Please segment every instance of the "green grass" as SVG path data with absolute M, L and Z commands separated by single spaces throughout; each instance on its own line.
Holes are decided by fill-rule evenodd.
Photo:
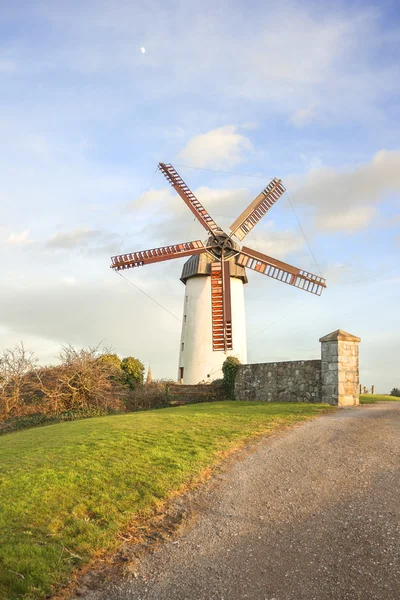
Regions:
M 192 482 L 201 471 L 218 461 L 218 456 L 251 436 L 301 421 L 330 408 L 325 405 L 245 402 L 220 402 L 190 405 L 175 408 L 112 416 L 59 424 L 7 434 L 0 438 L 0 599 L 40 598 L 55 591 L 66 582 L 73 571 L 103 551 L 111 551 L 117 547 L 117 534 L 127 528 L 135 514 L 150 511 L 173 492 Z
M 379 395 L 363 394 L 365 395 L 360 395 L 360 403 L 363 404 L 373 404 L 380 401 L 400 401 L 400 398 L 394 396 L 388 395 Z

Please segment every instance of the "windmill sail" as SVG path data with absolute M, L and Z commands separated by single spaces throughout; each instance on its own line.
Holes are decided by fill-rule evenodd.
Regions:
M 216 231 L 220 229 L 218 226 L 208 213 L 171 164 L 159 163 L 159 168 L 169 182 L 181 197 L 202 225 L 207 231 Z
M 232 224 L 230 228 L 233 234 L 241 241 L 261 219 L 266 213 L 282 195 L 286 190 L 281 181 L 275 178 L 274 178 Z
M 116 270 L 120 270 L 142 266 L 149 264 L 177 258 L 200 254 L 206 251 L 204 244 L 199 240 L 191 242 L 187 242 L 148 250 L 119 255 L 111 257 L 112 262 L 111 267 Z
M 242 249 L 239 253 L 236 260 L 240 266 L 246 267 L 263 274 L 316 295 L 320 295 L 326 286 L 326 280 L 323 278 L 268 256 L 246 247 L 242 247 Z

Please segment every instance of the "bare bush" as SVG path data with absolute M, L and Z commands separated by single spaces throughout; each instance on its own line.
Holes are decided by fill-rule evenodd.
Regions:
M 118 369 L 112 361 L 102 360 L 103 354 L 98 347 L 79 350 L 69 345 L 63 347 L 59 356 L 61 365 L 55 368 L 56 372 L 57 385 L 52 384 L 44 391 L 54 403 L 57 396 L 64 410 L 74 408 L 87 408 L 91 406 L 109 408 L 116 408 L 121 405 L 121 400 L 126 393 L 123 384 L 118 382 Z
M 113 411 L 138 410 L 166 405 L 166 382 L 157 382 L 146 386 L 142 384 L 144 365 L 137 359 L 129 357 L 122 360 L 109 349 L 94 347 L 78 349 L 70 345 L 62 347 L 57 366 L 38 367 L 37 360 L 33 353 L 26 351 L 22 343 L 12 349 L 4 350 L 0 357 L 0 419 L 7 421 L 24 417 L 29 419 L 45 415 L 47 420 L 50 416 L 101 414 Z
M 24 404 L 29 403 L 34 395 L 34 388 L 38 386 L 37 373 L 37 366 L 38 362 L 33 352 L 26 350 L 22 342 L 11 349 L 5 349 L 0 356 L 0 415 L 6 418 L 12 415 L 18 415 L 21 411 Z

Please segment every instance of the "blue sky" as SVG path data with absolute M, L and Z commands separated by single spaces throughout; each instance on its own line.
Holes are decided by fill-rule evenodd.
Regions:
M 246 294 L 250 362 L 319 357 L 318 338 L 339 327 L 361 337 L 361 381 L 384 391 L 399 385 L 400 183 L 400 17 L 397 4 L 285 2 L 216 2 L 104 2 L 0 1 L 0 199 L 3 215 L 0 223 L 1 283 L 0 306 L 0 347 L 7 347 L 23 339 L 45 362 L 53 362 L 61 344 L 68 342 L 84 346 L 102 341 L 122 355 L 132 354 L 151 364 L 156 377 L 175 377 L 181 324 L 109 269 L 109 255 L 204 237 L 201 228 L 155 168 L 160 160 L 173 164 L 220 224 L 226 228 L 273 176 L 281 177 L 318 263 L 317 268 L 288 201 L 284 196 L 249 236 L 248 245 L 313 272 L 321 270 L 330 285 L 320 299 L 252 273 Z M 180 260 L 129 272 L 126 276 L 180 318 L 184 289 L 179 280 Z M 223 173 L 186 167 L 228 171 Z

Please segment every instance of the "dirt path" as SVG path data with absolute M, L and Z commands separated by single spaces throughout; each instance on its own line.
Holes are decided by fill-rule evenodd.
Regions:
M 196 516 L 178 536 L 141 561 L 135 579 L 105 586 L 101 589 L 84 595 L 85 600 L 243 600 L 398 600 L 400 596 L 399 552 L 400 546 L 400 403 L 386 403 L 340 411 L 332 416 L 324 416 L 259 444 L 255 451 L 235 462 L 201 492 Z

